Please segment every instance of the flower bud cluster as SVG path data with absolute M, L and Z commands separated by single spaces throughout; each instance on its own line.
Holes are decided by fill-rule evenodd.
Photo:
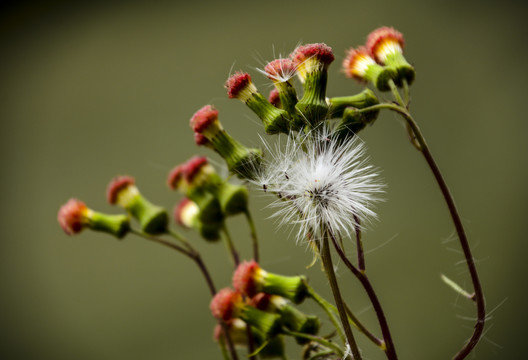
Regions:
M 394 29 L 389 27 L 382 27 L 371 32 L 367 38 L 366 45 L 350 49 L 347 53 L 347 55 L 343 62 L 343 67 L 345 74 L 349 77 L 365 82 L 371 82 L 379 91 L 386 91 L 390 90 L 390 81 L 392 81 L 398 86 L 403 86 L 404 81 L 410 84 L 414 81 L 415 75 L 415 70 L 406 60 L 403 55 L 404 41 L 403 35 Z
M 309 295 L 305 278 L 301 276 L 295 276 L 291 277 L 270 273 L 264 270 L 254 261 L 245 261 L 238 266 L 233 275 L 233 289 L 225 288 L 218 292 L 212 300 L 210 306 L 213 316 L 230 324 L 237 324 L 237 321 L 241 320 L 250 325 L 267 338 L 273 338 L 280 334 L 283 327 L 297 333 L 314 335 L 318 333 L 320 325 L 317 317 L 305 314 L 296 308 L 292 303 L 299 304 Z M 301 344 L 307 341 L 299 336 L 296 340 Z
M 225 217 L 248 212 L 248 191 L 246 187 L 232 184 L 221 178 L 209 163 L 206 157 L 194 156 L 185 163 L 177 166 L 168 174 L 168 184 L 171 189 L 178 191 L 186 197 L 175 208 L 174 215 L 176 222 L 184 227 L 196 229 L 207 240 L 214 241 L 219 239 Z

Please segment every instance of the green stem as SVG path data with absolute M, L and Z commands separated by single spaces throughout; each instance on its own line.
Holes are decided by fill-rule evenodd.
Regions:
M 321 337 L 292 331 L 285 328 L 283 328 L 281 332 L 285 334 L 286 335 L 292 336 L 298 338 L 303 338 L 311 341 L 316 342 L 328 348 L 332 349 L 334 353 L 338 354 L 340 357 L 344 356 L 344 352 L 334 343 Z
M 362 239 L 361 235 L 360 220 L 358 216 L 354 214 L 353 219 L 354 217 L 354 227 L 356 235 L 357 252 L 358 260 L 358 267 L 361 272 L 365 272 L 366 268 L 365 267 L 365 262 L 363 246 Z
M 216 294 L 216 288 L 209 272 L 198 251 L 196 250 L 186 241 L 186 245 L 191 249 L 187 250 L 171 242 L 161 238 L 149 235 L 133 229 L 130 232 L 145 239 L 159 244 L 177 251 L 185 255 L 194 261 L 199 268 L 205 279 L 212 297 Z M 226 339 L 228 349 L 231 356 L 231 360 L 238 360 L 238 356 L 231 338 L 228 332 L 228 329 L 226 325 L 223 321 L 219 321 Z
M 224 360 L 230 360 L 230 357 L 227 351 L 227 348 L 222 336 L 220 336 L 219 340 L 218 340 L 221 352 Z
M 342 249 L 339 245 L 334 236 L 331 237 L 334 247 L 344 263 L 358 280 L 359 280 L 366 292 L 377 316 L 378 320 L 386 347 L 385 351 L 389 360 L 397 360 L 397 357 L 391 334 L 388 325 L 388 323 L 385 316 L 380 302 L 376 294 L 372 285 L 367 277 L 366 273 L 362 272 L 355 267 L 346 256 Z
M 345 338 L 339 322 L 335 316 L 338 311 L 336 307 L 317 294 L 316 291 L 305 282 L 307 287 L 308 292 L 310 296 L 327 314 L 337 331 L 342 341 L 345 342 Z M 385 349 L 385 345 L 383 341 L 371 333 L 355 316 L 345 302 L 345 309 L 347 313 L 350 323 L 354 326 L 376 345 L 382 349 Z
M 259 245 L 256 228 L 254 221 L 248 209 L 245 213 L 248 224 L 250 228 L 250 232 L 252 240 L 253 250 L 253 258 L 258 264 L 259 260 Z
M 337 311 L 333 305 L 328 302 L 318 294 L 316 292 L 305 280 L 304 282 L 307 288 L 308 293 L 313 300 L 325 311 L 330 320 L 334 326 L 342 342 L 345 343 L 346 339 L 341 326 L 338 320 L 335 315 L 334 310 Z
M 409 85 L 406 79 L 404 77 L 403 81 L 404 95 L 405 104 L 405 108 L 408 109 L 410 104 L 410 96 Z
M 345 306 L 348 317 L 350 322 L 377 346 L 383 350 L 385 350 L 386 346 L 383 340 L 380 339 L 371 333 L 357 318 L 352 312 L 345 302 Z
M 416 122 L 406 110 L 399 108 L 397 111 L 403 116 L 412 129 L 421 148 L 421 151 L 427 162 L 439 186 L 455 226 L 460 243 L 463 251 L 474 289 L 474 297 L 477 307 L 477 320 L 475 324 L 473 333 L 471 337 L 457 354 L 456 353 L 452 360 L 460 360 L 466 358 L 479 341 L 482 335 L 486 319 L 484 296 L 475 263 L 463 225 L 458 211 L 450 191 L 442 175 Z
M 329 230 L 327 229 L 324 234 L 321 247 L 321 257 L 325 270 L 328 279 L 330 284 L 336 305 L 345 334 L 347 342 L 351 349 L 354 360 L 359 360 L 362 358 L 353 335 L 348 319 L 343 301 L 334 270 L 332 260 L 328 238 L 329 238 Z
M 391 78 L 388 83 L 392 92 L 393 95 L 398 104 L 400 104 L 402 107 L 405 104 L 394 82 Z
M 453 358 L 453 360 L 461 360 L 467 357 L 479 341 L 482 335 L 486 319 L 484 295 L 476 267 L 465 231 L 453 198 L 437 164 L 434 159 L 419 127 L 411 115 L 406 109 L 396 105 L 385 103 L 369 107 L 371 110 L 380 109 L 389 109 L 398 113 L 405 119 L 408 125 L 412 130 L 417 141 L 421 148 L 419 148 L 432 172 L 441 191 L 448 208 L 460 242 L 473 285 L 474 291 L 472 298 L 476 303 L 477 309 L 477 318 L 472 335 L 462 348 Z M 367 112 L 369 108 L 359 110 Z
M 173 237 L 175 239 L 181 242 L 186 248 L 192 252 L 194 249 L 187 240 L 184 236 L 172 230 L 168 230 L 169 235 Z
M 323 356 L 335 354 L 333 350 L 329 350 L 327 351 L 323 351 L 315 354 L 311 356 L 306 360 L 314 360 Z
M 222 230 L 224 233 L 225 237 L 224 237 L 226 244 L 226 246 L 231 255 L 235 268 L 239 265 L 239 255 L 235 247 L 229 232 L 226 225 L 224 224 L 223 223 Z

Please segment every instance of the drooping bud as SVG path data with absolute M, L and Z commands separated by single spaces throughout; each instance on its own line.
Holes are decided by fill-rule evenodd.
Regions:
M 316 316 L 310 316 L 305 314 L 296 308 L 284 298 L 280 296 L 267 294 L 263 293 L 259 293 L 251 299 L 250 304 L 261 310 L 271 312 L 277 312 L 281 317 L 281 322 L 289 329 L 295 332 L 312 335 L 316 335 L 318 333 L 320 326 L 320 322 Z M 295 340 L 300 344 L 304 344 L 308 342 L 306 339 L 299 337 Z
M 61 207 L 58 213 L 58 222 L 67 235 L 71 235 L 79 233 L 85 228 L 97 231 L 105 232 L 120 238 L 124 237 L 130 229 L 128 217 L 125 215 L 112 215 L 100 213 L 90 209 L 81 201 L 73 198 Z
M 268 294 L 279 295 L 292 301 L 297 304 L 301 303 L 308 295 L 308 292 L 305 283 L 305 278 L 302 276 L 297 276 L 289 277 L 266 272 L 253 260 L 251 261 L 245 261 L 239 264 L 233 276 L 233 286 L 239 291 L 247 296 L 252 297 L 258 293 L 263 292 Z
M 190 123 L 191 127 L 195 132 L 203 135 L 208 141 L 208 146 L 212 148 L 223 157 L 229 170 L 241 178 L 252 179 L 262 160 L 262 152 L 257 149 L 247 148 L 228 134 L 223 128 L 218 118 L 218 111 L 210 105 L 206 105 L 196 112 L 191 119 Z
M 280 58 L 272 61 L 267 64 L 262 72 L 272 81 L 278 93 L 282 109 L 284 109 L 292 120 L 290 127 L 294 130 L 298 130 L 305 124 L 300 119 L 299 115 L 296 109 L 296 105 L 298 101 L 296 91 L 291 80 L 296 73 L 296 69 L 291 59 Z M 271 100 L 270 103 L 274 104 Z
M 389 81 L 391 80 L 396 81 L 398 78 L 398 73 L 394 67 L 383 66 L 377 63 L 365 47 L 361 46 L 356 49 L 353 48 L 349 50 L 343 62 L 343 69 L 347 77 L 354 78 L 363 82 L 371 82 L 379 91 L 386 91 L 390 90 Z
M 265 132 L 269 134 L 276 134 L 282 132 L 287 134 L 289 131 L 289 124 L 288 115 L 284 110 L 276 108 L 272 105 L 260 94 L 255 86 L 252 82 L 251 77 L 248 73 L 241 72 L 237 72 L 228 79 L 225 84 L 229 98 L 235 98 L 240 100 L 246 104 L 262 121 L 264 125 Z
M 268 337 L 277 334 L 280 330 L 281 322 L 280 324 L 279 315 L 264 312 L 253 307 L 244 302 L 242 295 L 238 292 L 228 288 L 224 288 L 217 293 L 213 298 L 210 304 L 210 309 L 214 317 L 226 321 L 235 318 L 240 318 L 262 332 Z
M 165 209 L 153 204 L 143 197 L 136 186 L 134 178 L 127 176 L 119 176 L 110 181 L 107 191 L 107 199 L 110 204 L 116 204 L 122 207 L 130 213 L 135 218 L 139 221 L 142 231 L 148 234 L 158 234 L 167 232 L 168 220 L 168 215 Z
M 403 49 L 405 44 L 403 35 L 392 27 L 381 27 L 370 33 L 367 39 L 366 46 L 368 50 L 379 64 L 395 67 L 398 73 L 398 78 L 396 82 L 400 86 L 404 78 L 410 85 L 412 83 L 415 77 L 415 70 L 407 61 L 403 55 Z
M 315 44 L 309 44 L 297 47 L 290 56 L 297 71 L 298 76 L 303 84 L 304 88 L 304 92 L 303 96 L 299 101 L 296 106 L 306 120 L 313 126 L 317 125 L 321 121 L 325 119 L 328 111 L 328 107 L 326 101 L 327 71 L 328 67 L 335 59 L 331 48 L 323 43 L 317 43 Z

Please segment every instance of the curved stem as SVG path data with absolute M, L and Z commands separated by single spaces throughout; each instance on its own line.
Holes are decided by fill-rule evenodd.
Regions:
M 337 309 L 331 304 L 322 297 L 305 281 L 303 282 L 306 286 L 308 293 L 313 300 L 325 311 L 330 320 L 334 326 L 342 342 L 345 343 L 346 339 L 341 326 L 339 322 L 334 313 Z
M 255 224 L 249 211 L 248 209 L 245 213 L 248 224 L 250 228 L 251 238 L 252 238 L 253 252 L 253 258 L 258 264 L 259 260 L 259 245 L 256 228 Z
M 377 346 L 383 350 L 385 350 L 386 346 L 383 340 L 380 339 L 374 335 L 360 322 L 347 305 L 345 302 L 345 309 L 349 318 L 349 321 L 359 330 L 370 340 Z
M 164 239 L 146 234 L 136 230 L 131 230 L 131 233 L 150 241 L 154 242 L 177 251 L 185 255 L 191 259 L 196 263 L 205 279 L 212 297 L 216 294 L 216 288 L 209 272 L 198 251 L 196 250 L 182 237 L 188 249 L 187 250 L 178 245 Z M 232 360 L 238 360 L 238 356 L 226 325 L 223 321 L 219 321 L 226 339 L 228 349 Z
M 286 335 L 292 336 L 294 337 L 303 338 L 320 344 L 328 348 L 333 350 L 333 352 L 337 354 L 341 357 L 344 356 L 343 350 L 341 349 L 334 343 L 321 337 L 292 331 L 285 328 L 283 328 L 282 332 Z
M 190 252 L 194 252 L 196 251 L 184 236 L 179 233 L 169 229 L 168 233 L 171 236 L 175 239 L 183 244 Z
M 350 346 L 354 360 L 360 360 L 361 356 L 355 340 L 349 323 L 344 304 L 334 271 L 328 238 L 330 236 L 328 228 L 323 236 L 321 248 L 321 257 L 325 270 L 325 272 L 329 281 L 336 304 L 342 325 L 344 330 L 348 345 Z M 332 239 L 336 239 L 333 236 Z
M 357 254 L 358 258 L 358 267 L 361 272 L 365 272 L 366 268 L 365 267 L 365 262 L 363 246 L 361 235 L 360 220 L 358 216 L 354 214 L 353 219 L 354 217 L 354 227 L 356 235 Z
M 235 269 L 239 264 L 239 255 L 235 247 L 229 232 L 226 225 L 224 224 L 223 223 L 222 229 L 224 233 L 225 237 L 226 245 L 230 253 L 234 263 Z
M 452 219 L 454 223 L 465 258 L 472 282 L 474 290 L 474 297 L 477 307 L 477 319 L 472 336 L 466 343 L 462 349 L 452 358 L 455 360 L 460 360 L 465 358 L 477 344 L 482 334 L 485 323 L 485 301 L 480 281 L 476 267 L 462 222 L 453 198 L 439 168 L 436 163 L 420 130 L 417 124 L 408 112 L 400 109 L 399 113 L 404 117 L 409 125 L 412 129 L 421 148 L 421 151 L 427 162 L 439 186 L 450 213 Z
M 332 235 L 331 237 L 334 247 L 342 260 L 349 269 L 359 280 L 366 292 L 371 302 L 376 313 L 386 347 L 385 351 L 388 359 L 393 360 L 397 359 L 396 353 L 389 327 L 380 302 L 366 274 L 357 269 L 346 256 L 336 240 Z
M 463 347 L 453 358 L 453 360 L 463 360 L 473 350 L 482 335 L 486 319 L 484 295 L 476 267 L 462 222 L 453 198 L 439 168 L 436 163 L 421 132 L 419 127 L 408 111 L 402 107 L 392 104 L 381 104 L 370 107 L 371 110 L 378 109 L 389 109 L 399 113 L 406 121 L 414 133 L 416 140 L 420 146 L 420 150 L 434 175 L 436 181 L 439 186 L 450 213 L 452 219 L 461 245 L 472 282 L 474 293 L 472 297 L 476 303 L 477 307 L 477 320 L 475 324 L 473 334 Z M 360 111 L 366 111 L 368 107 Z
M 391 91 L 397 102 L 398 103 L 402 106 L 405 104 L 394 82 L 391 78 L 389 81 L 389 85 L 391 89 Z

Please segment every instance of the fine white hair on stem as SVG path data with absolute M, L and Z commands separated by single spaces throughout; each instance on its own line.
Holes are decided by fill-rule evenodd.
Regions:
M 364 143 L 356 136 L 347 138 L 339 137 L 326 126 L 320 126 L 307 134 L 289 135 L 285 144 L 278 143 L 274 146 L 265 143 L 265 160 L 261 169 L 253 182 L 260 186 L 266 191 L 276 194 L 279 198 L 269 205 L 276 210 L 274 214 L 280 225 L 298 224 L 297 240 L 302 241 L 307 239 L 318 240 L 328 231 L 336 237 L 348 237 L 355 232 L 355 217 L 359 218 L 362 225 L 377 217 L 373 209 L 374 203 L 381 200 L 384 186 L 380 180 L 377 169 L 369 164 Z

